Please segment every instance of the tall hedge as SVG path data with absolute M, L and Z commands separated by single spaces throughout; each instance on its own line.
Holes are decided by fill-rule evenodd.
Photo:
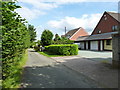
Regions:
M 72 44 L 62 44 L 58 45 L 53 45 L 45 46 L 45 50 L 50 53 L 56 55 L 77 55 L 78 53 L 78 45 Z
M 26 23 L 25 19 L 22 19 L 15 11 L 15 9 L 20 8 L 20 6 L 18 6 L 14 3 L 16 2 L 1 2 L 0 3 L 2 3 L 2 7 L 0 7 L 0 9 L 2 12 L 2 26 L 0 26 L 0 27 L 2 30 L 2 70 L 3 88 L 10 88 L 15 86 L 16 82 L 15 80 L 17 80 L 16 77 L 20 68 L 18 68 L 19 64 L 20 61 L 21 63 L 21 59 L 27 47 L 28 49 L 30 42 L 29 30 L 28 32 L 26 25 L 24 24 Z M 10 83 L 7 83 L 8 82 Z

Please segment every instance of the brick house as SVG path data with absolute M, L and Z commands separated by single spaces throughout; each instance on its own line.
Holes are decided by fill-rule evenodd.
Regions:
M 65 37 L 70 39 L 71 40 L 75 40 L 79 37 L 81 36 L 85 36 L 89 34 L 85 31 L 86 30 L 81 27 L 78 28 L 68 31 L 65 35 L 60 36 L 63 37 Z
M 100 51 L 105 50 L 112 50 L 112 34 L 117 34 L 118 32 L 118 25 L 120 22 L 120 20 L 118 20 L 118 15 L 120 15 L 120 13 L 106 12 L 104 12 L 104 13 L 96 26 L 91 35 L 77 38 L 78 39 L 74 42 L 80 43 L 80 47 L 81 49 L 96 50 Z

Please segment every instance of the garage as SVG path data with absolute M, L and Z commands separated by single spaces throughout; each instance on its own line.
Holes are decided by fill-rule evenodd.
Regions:
M 98 41 L 91 41 L 90 44 L 90 49 L 93 50 L 98 50 Z
M 85 47 L 84 42 L 80 42 L 80 48 L 83 49 L 84 49 L 84 45 Z

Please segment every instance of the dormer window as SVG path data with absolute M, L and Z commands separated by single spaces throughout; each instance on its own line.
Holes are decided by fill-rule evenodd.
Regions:
M 118 30 L 118 26 L 117 25 L 113 25 L 115 26 L 112 26 L 112 31 L 114 31 Z

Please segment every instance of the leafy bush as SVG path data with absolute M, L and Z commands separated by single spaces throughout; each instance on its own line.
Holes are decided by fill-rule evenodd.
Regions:
M 18 79 L 18 74 L 20 70 L 19 65 L 20 67 L 20 62 L 22 62 L 22 59 L 26 49 L 29 47 L 30 43 L 30 38 L 29 31 L 26 26 L 26 22 L 24 18 L 23 20 L 18 13 L 15 12 L 15 9 L 20 8 L 20 6 L 17 6 L 15 2 L 2 2 L 4 1 L 0 2 L 2 4 L 2 8 L 1 6 L 0 9 L 2 12 L 2 26 L 0 26 L 0 27 L 2 30 L 2 76 L 3 82 L 2 84 L 3 88 L 13 88 L 17 85 L 16 80 L 18 80 L 17 77 Z
M 58 45 L 53 45 L 45 46 L 45 51 L 46 51 L 55 55 L 77 55 L 78 53 L 78 46 L 74 44 L 62 44 Z

